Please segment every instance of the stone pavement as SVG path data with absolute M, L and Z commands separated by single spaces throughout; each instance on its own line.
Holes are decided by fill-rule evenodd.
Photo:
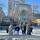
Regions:
M 5 37 L 3 34 L 1 37 L 0 35 L 0 39 L 9 40 L 40 40 L 40 36 L 35 36 L 33 35 L 29 36 L 31 35 L 26 35 L 22 36 L 24 35 L 20 36 L 9 36 L 5 35 Z

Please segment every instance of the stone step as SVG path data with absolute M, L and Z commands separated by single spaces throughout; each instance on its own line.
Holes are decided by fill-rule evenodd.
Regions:
M 8 33 L 0 33 L 0 35 L 8 35 Z
M 0 30 L 0 33 L 6 33 L 6 30 Z

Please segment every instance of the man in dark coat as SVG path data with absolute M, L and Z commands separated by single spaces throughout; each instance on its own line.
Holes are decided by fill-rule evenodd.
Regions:
M 24 22 L 22 25 L 22 33 L 25 34 L 26 34 L 26 24 Z
M 33 25 L 30 25 L 28 26 L 27 35 L 31 35 L 32 29 L 34 28 L 30 27 Z

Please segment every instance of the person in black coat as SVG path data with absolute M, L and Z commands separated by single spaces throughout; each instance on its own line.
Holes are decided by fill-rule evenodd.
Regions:
M 22 25 L 22 33 L 25 34 L 26 34 L 26 24 L 24 22 Z
M 33 31 L 32 25 L 32 24 L 28 26 L 27 35 L 31 35 L 32 29 Z

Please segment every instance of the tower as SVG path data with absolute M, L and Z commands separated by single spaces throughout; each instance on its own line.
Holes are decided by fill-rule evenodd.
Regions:
M 16 8 L 18 3 L 19 4 L 24 4 L 24 0 L 8 0 L 8 16 L 14 16 L 15 14 Z
M 0 8 L 0 24 L 2 21 L 3 17 L 5 17 L 5 14 L 1 6 Z

